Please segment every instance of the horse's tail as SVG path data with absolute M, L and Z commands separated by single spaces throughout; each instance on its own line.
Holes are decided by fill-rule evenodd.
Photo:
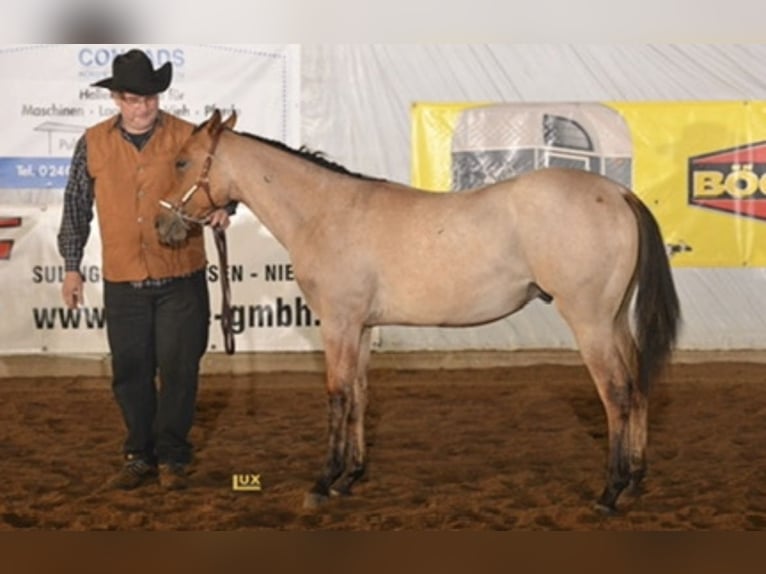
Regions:
M 669 259 L 658 224 L 652 213 L 640 199 L 631 192 L 625 196 L 637 219 L 639 234 L 639 249 L 636 273 L 634 278 L 637 290 L 634 312 L 638 353 L 638 386 L 644 393 L 648 393 L 651 382 L 658 376 L 668 360 L 676 341 L 680 320 L 680 306 L 670 267 Z

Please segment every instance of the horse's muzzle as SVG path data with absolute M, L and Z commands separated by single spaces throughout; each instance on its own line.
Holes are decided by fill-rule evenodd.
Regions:
M 155 227 L 161 243 L 170 246 L 177 246 L 184 242 L 188 236 L 189 226 L 180 215 L 173 211 L 165 211 L 158 214 L 155 220 Z

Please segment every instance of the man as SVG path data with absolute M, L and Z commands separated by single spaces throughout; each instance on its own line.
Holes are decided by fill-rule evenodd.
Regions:
M 161 195 L 173 181 L 175 156 L 195 126 L 160 109 L 158 96 L 170 86 L 173 66 L 169 61 L 155 70 L 147 54 L 135 48 L 114 58 L 111 76 L 92 85 L 108 89 L 120 113 L 88 129 L 76 145 L 65 192 L 62 219 L 58 237 L 59 251 L 66 265 L 61 295 L 70 309 L 82 304 L 83 280 L 79 270 L 92 219 L 95 201 L 101 235 L 107 336 L 112 358 L 112 389 L 128 432 L 123 445 L 124 463 L 120 471 L 106 483 L 110 488 L 132 489 L 157 480 L 166 489 L 179 489 L 188 486 L 188 466 L 193 455 L 189 438 L 196 402 L 200 361 L 207 347 L 210 316 L 208 290 L 205 274 L 206 260 L 202 229 L 197 227 L 182 248 L 170 248 L 160 244 L 153 226 Z M 228 213 L 220 209 L 209 218 L 208 224 L 228 227 Z

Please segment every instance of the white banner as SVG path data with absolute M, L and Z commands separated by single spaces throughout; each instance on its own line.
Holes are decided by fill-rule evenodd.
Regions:
M 0 46 L 0 121 L 4 128 L 0 144 L 0 299 L 0 353 L 90 353 L 107 351 L 102 302 L 101 249 L 98 228 L 94 221 L 82 268 L 86 281 L 84 307 L 71 312 L 62 305 L 60 289 L 64 269 L 56 244 L 63 195 L 72 151 L 83 130 L 117 112 L 106 89 L 89 87 L 94 82 L 111 75 L 112 57 L 134 46 L 65 44 Z M 161 107 L 196 124 L 204 121 L 215 107 L 238 111 L 238 129 L 297 147 L 300 143 L 300 54 L 297 46 L 228 45 L 143 45 L 156 67 L 168 61 L 174 63 L 172 87 L 161 96 Z M 239 207 L 227 234 L 237 350 L 306 350 L 320 348 L 317 322 L 294 281 L 288 255 L 243 205 Z M 220 313 L 221 290 L 218 257 L 210 230 L 206 230 L 209 263 L 208 270 L 213 315 Z M 223 349 L 220 326 L 215 320 L 211 327 L 211 350 Z

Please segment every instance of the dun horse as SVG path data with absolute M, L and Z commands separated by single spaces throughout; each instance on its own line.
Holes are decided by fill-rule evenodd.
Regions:
M 606 412 L 609 446 L 605 487 L 596 504 L 602 511 L 614 513 L 619 495 L 628 487 L 638 487 L 646 472 L 648 390 L 671 355 L 680 318 L 679 304 L 661 234 L 654 217 L 635 195 L 607 178 L 579 170 L 546 168 L 471 191 L 438 194 L 355 174 L 315 154 L 234 130 L 235 113 L 224 122 L 218 111 L 196 129 L 176 159 L 178 185 L 167 194 L 156 223 L 161 239 L 169 245 L 184 241 L 190 221 L 201 221 L 215 208 L 233 200 L 245 204 L 289 252 L 297 282 L 319 320 L 325 355 L 329 416 L 329 450 L 324 467 L 305 499 L 305 506 L 316 506 L 332 494 L 347 494 L 365 471 L 364 415 L 367 402 L 367 376 L 371 327 L 380 325 L 459 326 L 485 323 L 513 314 L 535 298 L 553 302 L 572 331 Z M 634 308 L 635 337 L 630 326 L 630 308 Z

